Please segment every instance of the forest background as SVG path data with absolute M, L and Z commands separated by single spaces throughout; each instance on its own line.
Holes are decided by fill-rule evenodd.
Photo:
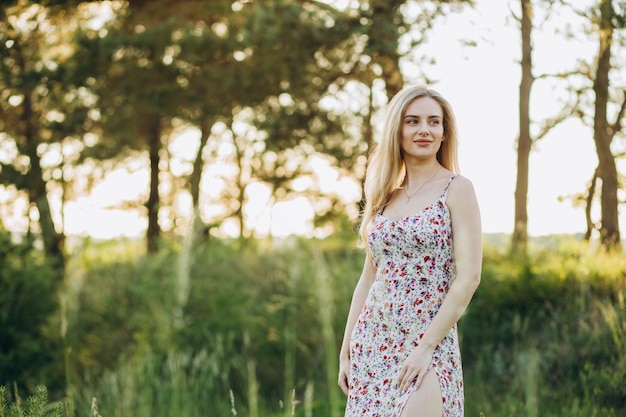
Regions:
M 53 407 L 62 405 L 66 416 L 340 416 L 345 402 L 336 384 L 338 352 L 350 298 L 363 261 L 356 234 L 366 156 L 376 142 L 383 108 L 391 96 L 406 84 L 427 83 L 438 89 L 452 101 L 461 125 L 461 172 L 475 182 L 486 226 L 483 283 L 459 325 L 465 367 L 467 416 L 618 416 L 626 413 L 626 264 L 620 230 L 620 208 L 623 204 L 625 77 L 623 48 L 626 4 L 622 1 L 416 1 L 404 0 L 318 1 L 300 0 L 20 1 L 0 1 L 0 286 L 0 411 L 35 415 L 24 399 L 45 389 Z M 564 216 L 549 211 L 556 201 L 580 217 L 580 224 L 554 232 Z M 535 173 L 542 160 L 549 168 Z M 514 181 L 511 197 L 503 192 Z

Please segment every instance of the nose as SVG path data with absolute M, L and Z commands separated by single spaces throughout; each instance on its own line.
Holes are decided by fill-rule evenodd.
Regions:
M 424 135 L 429 134 L 429 131 L 428 126 L 426 122 L 422 122 L 424 123 L 420 123 L 418 127 L 418 132 L 420 135 Z

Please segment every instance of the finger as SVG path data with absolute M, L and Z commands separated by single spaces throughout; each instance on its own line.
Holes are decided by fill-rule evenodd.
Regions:
M 408 375 L 409 375 L 416 372 L 416 368 L 412 366 L 405 364 L 401 369 L 399 376 L 399 381 L 402 380 L 406 379 Z
M 404 385 L 404 389 L 405 391 L 409 389 L 413 383 L 414 382 L 416 382 L 416 387 L 419 387 L 423 378 L 423 376 L 424 372 L 417 370 L 415 370 L 409 375 L 405 378 Z
M 403 385 L 405 386 L 410 385 L 415 378 L 419 373 L 420 372 L 418 367 L 414 366 L 405 366 L 403 369 L 402 377 Z
M 421 373 L 417 376 L 416 381 L 416 388 L 418 388 L 420 387 L 422 382 L 424 378 L 424 377 L 423 373 Z
M 348 396 L 348 387 L 346 383 L 345 382 L 341 384 L 340 383 L 340 387 L 345 396 Z
M 407 391 L 410 387 L 412 379 L 411 378 L 407 376 L 407 379 L 406 377 L 403 383 L 402 390 L 403 391 Z
M 398 377 L 397 384 L 400 388 L 401 386 L 402 388 L 403 384 L 404 377 L 407 371 L 405 367 L 403 367 L 400 372 Z
M 412 381 L 416 378 L 413 372 L 407 372 L 404 377 L 402 381 L 401 388 L 402 392 L 408 390 L 410 386 Z
M 407 369 L 405 369 L 405 371 L 402 377 L 400 384 L 399 384 L 402 390 L 405 391 L 408 389 L 412 381 L 415 377 L 416 375 L 416 371 Z
M 347 397 L 348 393 L 348 389 L 347 378 L 345 374 L 344 373 L 340 373 L 339 377 L 338 384 L 342 390 L 345 396 L 346 395 Z
M 416 386 L 419 387 L 425 378 L 426 375 L 430 372 L 431 368 L 429 367 L 422 372 L 420 374 L 417 379 Z

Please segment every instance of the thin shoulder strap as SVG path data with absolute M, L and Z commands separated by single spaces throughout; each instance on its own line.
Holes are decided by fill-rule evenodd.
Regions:
M 441 201 L 445 202 L 446 201 L 449 188 L 450 185 L 457 175 L 455 173 L 449 180 L 443 192 L 442 191 Z

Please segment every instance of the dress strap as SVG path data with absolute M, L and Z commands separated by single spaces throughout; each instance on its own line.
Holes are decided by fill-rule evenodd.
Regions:
M 456 178 L 457 174 L 454 174 L 449 180 L 447 184 L 442 193 L 441 197 L 441 201 L 445 202 L 446 201 L 449 188 L 450 185 L 455 178 Z

